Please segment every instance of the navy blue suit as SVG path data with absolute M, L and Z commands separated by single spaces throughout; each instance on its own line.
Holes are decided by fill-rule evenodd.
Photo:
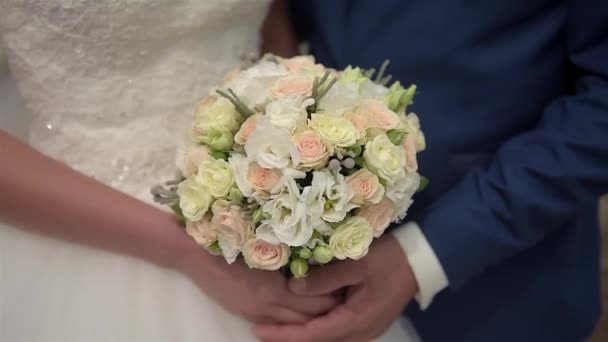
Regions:
M 342 69 L 350 64 L 366 68 L 377 67 L 386 59 L 392 61 L 388 71 L 403 84 L 417 83 L 419 91 L 410 110 L 419 114 L 427 140 L 427 150 L 419 155 L 420 172 L 431 179 L 430 187 L 416 197 L 408 219 L 417 221 L 440 261 L 451 283 L 424 313 L 412 302 L 406 310 L 424 341 L 579 341 L 591 333 L 600 312 L 599 261 L 598 196 L 608 191 L 608 0 L 578 0 L 566 1 L 544 0 L 512 1 L 456 0 L 430 1 L 396 0 L 306 1 L 292 2 L 292 15 L 300 38 L 310 41 L 311 50 L 320 63 Z

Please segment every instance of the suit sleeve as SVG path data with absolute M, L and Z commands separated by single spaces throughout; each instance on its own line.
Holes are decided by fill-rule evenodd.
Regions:
M 595 227 L 577 227 L 576 222 L 583 209 L 597 205 L 597 198 L 608 189 L 608 2 L 599 0 L 581 0 L 568 3 L 565 35 L 568 60 L 577 71 L 576 89 L 573 95 L 558 98 L 545 109 L 540 123 L 536 128 L 512 139 L 501 146 L 494 159 L 486 169 L 470 172 L 453 188 L 434 203 L 418 222 L 447 275 L 451 288 L 458 288 L 483 270 L 531 247 L 543 239 L 555 229 L 594 229 Z

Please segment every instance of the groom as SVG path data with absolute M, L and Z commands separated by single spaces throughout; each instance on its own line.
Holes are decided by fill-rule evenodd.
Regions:
M 341 69 L 351 64 L 366 68 L 377 67 L 386 59 L 392 60 L 388 71 L 404 84 L 417 83 L 419 92 L 411 109 L 419 114 L 427 139 L 427 150 L 419 155 L 420 171 L 431 179 L 430 186 L 416 197 L 407 219 L 411 222 L 396 228 L 374 244 L 364 261 L 339 263 L 314 270 L 306 280 L 292 283 L 292 290 L 305 296 L 347 288 L 345 303 L 326 315 L 301 326 L 257 326 L 257 335 L 268 341 L 354 341 L 372 338 L 382 333 L 404 308 L 423 341 L 580 341 L 590 334 L 600 312 L 598 250 L 597 198 L 608 189 L 608 2 L 600 0 L 479 1 L 475 0 L 430 1 L 384 0 L 291 1 L 291 16 L 299 38 L 308 41 L 318 62 Z

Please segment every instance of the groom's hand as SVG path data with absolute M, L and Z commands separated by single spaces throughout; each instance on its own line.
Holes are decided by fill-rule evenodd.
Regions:
M 315 296 L 333 293 L 340 290 L 344 290 L 345 299 L 343 304 L 336 307 L 325 315 L 313 319 L 302 325 L 258 325 L 254 327 L 254 334 L 265 342 L 280 341 L 367 341 L 379 336 L 386 331 L 417 292 L 418 288 L 411 268 L 401 247 L 391 234 L 387 234 L 372 244 L 369 254 L 359 261 L 341 261 L 313 269 L 308 277 L 290 282 L 290 290 L 302 296 Z

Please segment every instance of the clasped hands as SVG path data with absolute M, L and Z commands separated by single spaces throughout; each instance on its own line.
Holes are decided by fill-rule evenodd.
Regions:
M 389 233 L 373 243 L 366 257 L 358 261 L 346 260 L 312 268 L 306 278 L 286 280 L 280 273 L 250 270 L 242 263 L 235 263 L 228 266 L 218 259 L 218 267 L 212 267 L 212 274 L 201 272 L 197 280 L 197 272 L 188 272 L 194 281 L 226 309 L 243 317 L 254 323 L 253 334 L 264 342 L 285 341 L 368 341 L 383 334 L 391 325 L 418 290 L 416 282 L 408 262 L 396 239 Z M 209 282 L 210 277 L 217 277 L 215 281 Z

